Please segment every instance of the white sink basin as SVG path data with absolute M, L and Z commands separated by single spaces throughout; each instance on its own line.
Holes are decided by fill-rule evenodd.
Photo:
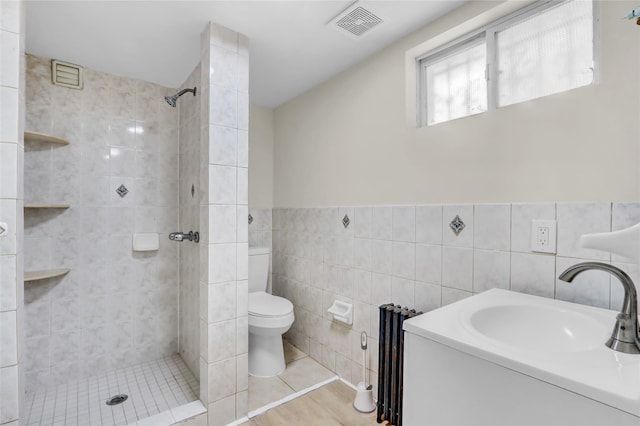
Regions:
M 454 349 L 551 384 L 640 417 L 640 356 L 616 352 L 605 346 L 615 324 L 617 312 L 608 310 L 498 289 L 494 289 L 404 321 L 404 330 Z
M 539 351 L 542 347 L 552 352 L 576 352 L 592 350 L 603 345 L 602 335 L 610 330 L 604 327 L 602 323 L 580 312 L 546 306 L 516 305 L 487 306 L 470 314 L 469 323 L 477 332 L 497 342 L 523 350 L 532 351 Z

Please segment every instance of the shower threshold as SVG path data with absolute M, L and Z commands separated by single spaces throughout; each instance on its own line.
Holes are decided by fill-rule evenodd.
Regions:
M 25 399 L 26 425 L 103 426 L 135 425 L 138 421 L 152 417 L 160 421 L 166 418 L 166 424 L 196 415 L 206 410 L 198 400 L 199 390 L 198 382 L 179 355 L 173 356 L 128 367 L 27 393 Z M 115 405 L 107 405 L 108 400 L 121 395 L 128 396 L 125 400 Z

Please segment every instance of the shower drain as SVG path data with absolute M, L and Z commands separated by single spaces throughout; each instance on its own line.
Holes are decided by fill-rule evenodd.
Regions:
M 124 394 L 121 394 L 110 397 L 106 402 L 107 405 L 111 406 L 120 404 L 124 402 L 128 399 L 128 395 Z

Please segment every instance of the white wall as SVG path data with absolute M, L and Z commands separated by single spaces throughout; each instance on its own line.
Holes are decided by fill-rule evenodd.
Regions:
M 602 201 L 633 200 L 640 198 L 638 157 L 640 134 L 637 123 L 639 115 L 639 62 L 637 51 L 640 31 L 634 23 L 619 18 L 638 5 L 633 2 L 603 1 L 601 5 L 601 80 L 599 84 L 422 129 L 407 124 L 407 99 L 405 93 L 405 53 L 414 47 L 489 10 L 497 2 L 473 2 L 409 36 L 358 65 L 276 109 L 275 114 L 274 173 L 274 205 L 280 207 L 341 205 L 482 202 Z
M 273 207 L 273 178 L 274 174 L 273 169 L 274 157 L 273 159 L 274 137 L 274 110 L 254 105 L 250 105 L 249 113 L 250 117 L 249 142 L 249 162 L 251 166 L 249 173 L 249 204 L 251 208 L 269 208 Z

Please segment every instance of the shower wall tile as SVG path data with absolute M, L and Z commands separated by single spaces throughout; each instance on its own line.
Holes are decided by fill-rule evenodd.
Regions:
M 28 255 L 24 265 L 27 270 L 69 267 L 72 271 L 65 276 L 29 284 L 25 289 L 26 345 L 33 350 L 26 350 L 26 390 L 67 381 L 74 374 L 91 374 L 172 354 L 177 351 L 178 251 L 176 244 L 162 238 L 159 252 L 132 253 L 131 239 L 134 232 L 158 232 L 163 236 L 178 229 L 178 159 L 180 130 L 178 111 L 162 103 L 162 97 L 174 90 L 153 84 L 85 69 L 85 89 L 79 91 L 53 86 L 50 82 L 49 59 L 26 55 L 26 120 L 31 128 L 67 138 L 71 144 L 66 146 L 27 143 L 25 158 L 25 198 L 31 202 L 70 203 L 70 209 L 45 211 L 26 210 L 25 233 Z M 129 192 L 122 198 L 115 191 L 123 183 Z M 120 318 L 122 328 L 110 324 L 113 318 Z
M 197 95 L 195 99 L 189 94 L 180 100 L 180 113 L 179 144 L 176 151 L 166 137 L 162 138 L 162 143 L 146 157 L 141 158 L 146 168 L 156 171 L 157 175 L 162 176 L 164 168 L 177 166 L 178 178 L 175 189 L 171 187 L 171 197 L 163 202 L 179 205 L 179 226 L 175 229 L 186 232 L 190 230 L 199 231 L 201 240 L 200 245 L 184 243 L 179 246 L 179 304 L 179 352 L 187 365 L 196 377 L 207 372 L 200 370 L 200 350 L 206 348 L 206 325 L 200 326 L 200 317 L 207 318 L 208 285 L 201 282 L 201 274 L 206 274 L 207 270 L 206 260 L 202 262 L 202 255 L 208 255 L 206 248 L 210 239 L 209 208 L 199 203 L 209 185 L 202 178 L 202 155 L 208 155 L 208 151 L 203 152 L 203 135 L 208 136 L 208 127 L 201 121 L 201 107 L 205 98 L 208 98 L 208 91 L 202 87 L 202 65 L 198 64 L 180 88 L 197 88 Z M 159 97 L 163 94 L 143 92 L 144 96 L 143 100 Z M 151 130 L 159 128 L 154 121 L 150 120 L 148 125 Z M 159 105 L 162 111 L 171 112 L 165 105 Z M 144 145 L 155 146 L 151 141 L 144 140 Z M 177 217 L 169 219 L 169 223 L 178 223 Z M 160 185 L 172 185 L 175 183 L 162 181 Z M 200 332 L 203 332 L 204 343 L 200 343 Z M 166 224 L 165 219 L 159 219 L 158 224 Z M 201 385 L 201 391 L 206 387 Z
M 0 86 L 19 88 L 19 82 L 20 48 L 19 50 L 20 37 L 20 33 L 3 30 L 0 30 Z
M 25 104 L 24 63 L 23 65 L 25 30 L 24 24 L 25 4 L 21 1 L 3 2 L 0 6 L 0 221 L 8 223 L 8 231 L 0 240 L 0 424 L 18 424 L 23 410 L 23 398 L 25 362 L 24 337 L 23 243 L 23 199 L 24 145 L 23 141 Z
M 558 213 L 555 204 L 484 204 L 350 207 L 273 209 L 270 215 L 273 253 L 273 293 L 288 298 L 294 305 L 296 320 L 285 337 L 300 349 L 309 350 L 312 357 L 346 379 L 359 377 L 362 363 L 358 340 L 360 331 L 366 331 L 372 340 L 378 333 L 379 305 L 392 302 L 428 311 L 493 288 L 499 288 L 596 306 L 618 308 L 622 301 L 622 286 L 611 284 L 612 280 L 602 273 L 586 273 L 579 283 L 567 284 L 555 278 L 564 268 L 591 258 L 532 253 L 529 247 L 531 220 L 575 217 L 584 219 L 559 221 L 557 232 L 575 239 L 584 229 L 596 229 L 595 222 L 605 231 L 627 227 L 640 221 L 640 203 L 558 204 Z M 336 298 L 354 303 L 354 325 L 349 327 L 333 322 L 326 311 Z M 256 241 L 266 222 L 263 218 L 264 210 L 250 209 L 254 221 L 249 225 L 250 241 Z M 466 225 L 458 237 L 450 230 L 449 223 L 457 214 Z M 618 262 L 620 266 L 640 282 L 640 268 L 633 264 Z M 342 220 L 345 213 L 349 215 L 351 232 L 345 232 Z M 338 338 L 348 335 L 350 351 L 345 350 L 344 341 Z M 369 373 L 373 374 L 376 364 L 369 364 Z M 353 261 L 343 259 L 352 255 Z
M 208 314 L 200 327 L 207 325 L 209 332 L 201 345 L 207 344 L 210 350 L 201 354 L 200 369 L 206 368 L 206 376 L 207 390 L 200 396 L 209 409 L 209 424 L 227 424 L 247 413 L 248 337 L 248 248 L 250 243 L 260 242 L 271 246 L 271 223 L 260 225 L 250 228 L 248 202 L 248 105 L 247 82 L 239 86 L 241 73 L 248 75 L 248 57 L 240 62 L 238 52 L 239 34 L 212 23 L 202 33 L 203 45 L 209 47 L 202 51 L 201 84 L 203 88 L 200 116 L 202 131 L 200 147 L 201 181 L 208 186 L 201 193 L 199 200 L 202 206 L 207 208 L 207 243 L 200 246 L 200 259 L 207 259 L 201 265 L 203 278 L 210 288 L 217 286 L 224 290 L 224 297 L 211 298 L 211 291 L 202 310 Z M 222 322 L 221 314 L 227 320 Z
M 209 168 L 209 200 L 211 204 L 222 204 L 235 205 L 237 200 L 237 180 L 237 167 L 210 165 Z
M 237 237 L 237 230 L 236 223 L 237 209 L 236 205 L 213 205 L 210 207 L 209 224 L 209 242 L 214 243 L 231 243 L 236 241 Z
M 243 130 L 248 131 L 249 127 L 249 97 L 248 93 L 238 92 L 237 103 L 238 101 L 237 118 L 238 122 L 237 124 L 237 128 Z
M 18 379 L 19 381 L 18 369 L 17 365 L 10 367 L 0 368 L 0 424 L 8 423 L 19 419 L 20 407 L 19 386 Z
M 17 314 L 16 310 L 11 310 L 13 311 L 0 312 L 0 343 L 3 351 L 0 354 L 0 367 L 6 367 L 17 364 L 17 341 L 18 337 L 17 330 Z
M 211 97 L 209 122 L 214 125 L 238 128 L 238 99 L 237 90 L 218 86 L 212 81 L 210 97 Z
M 238 159 L 238 130 L 233 128 L 218 126 L 210 126 L 210 135 L 214 142 L 211 147 L 210 154 L 209 163 L 219 165 L 236 166 Z
M 19 105 L 19 89 L 12 87 L 3 86 L 0 86 L 0 139 L 4 142 L 10 142 L 17 143 L 19 139 L 18 125 L 19 121 L 18 110 L 17 106 Z
M 248 205 L 248 169 L 239 167 L 237 169 L 237 199 L 236 201 L 238 205 Z
M 214 84 L 231 89 L 237 89 L 238 75 L 238 60 L 237 49 L 229 50 L 225 48 L 214 45 L 212 45 L 210 52 L 210 81 Z
M 249 167 L 248 158 L 249 149 L 248 142 L 248 131 L 242 130 L 238 130 L 237 149 L 237 165 L 240 167 Z
M 15 311 L 17 308 L 17 290 L 16 286 L 17 278 L 17 256 L 13 255 L 8 255 L 6 256 L 0 256 L 0 312 L 11 311 Z
M 4 198 L 15 199 L 17 198 L 18 186 L 18 160 L 17 162 L 19 146 L 15 143 L 0 143 L 0 168 L 2 171 L 2 179 L 0 182 L 0 192 Z

